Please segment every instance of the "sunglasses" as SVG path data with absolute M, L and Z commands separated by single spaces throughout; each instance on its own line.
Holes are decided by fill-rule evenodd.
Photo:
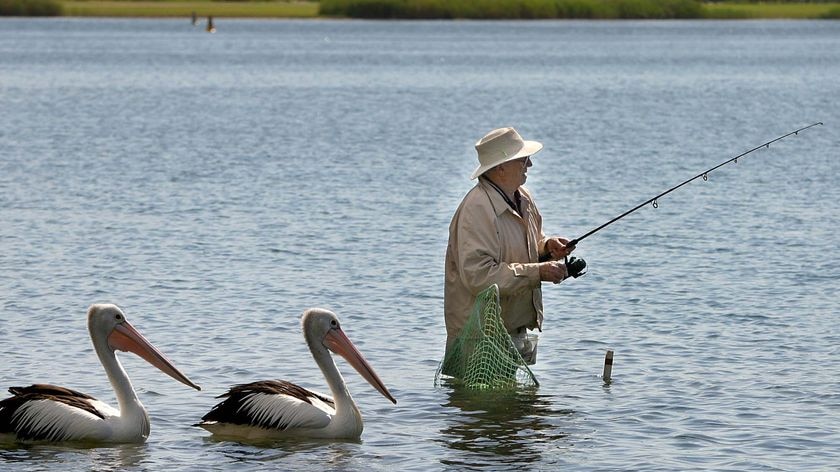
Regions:
M 533 163 L 531 162 L 530 156 L 526 156 L 526 157 L 513 160 L 512 162 L 516 162 L 524 166 L 526 166 Z

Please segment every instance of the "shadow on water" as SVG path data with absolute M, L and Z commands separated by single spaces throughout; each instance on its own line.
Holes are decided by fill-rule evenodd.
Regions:
M 571 418 L 575 411 L 554 409 L 549 395 L 539 395 L 535 389 L 512 391 L 490 391 L 472 390 L 459 386 L 449 385 L 448 402 L 441 406 L 445 408 L 455 408 L 459 411 L 448 416 L 447 424 L 441 431 L 440 441 L 457 455 L 450 457 L 445 457 L 440 460 L 443 465 L 465 467 L 483 467 L 491 464 L 515 467 L 544 462 L 542 455 L 545 451 L 563 448 L 562 444 L 569 441 L 569 434 L 560 430 L 557 419 Z

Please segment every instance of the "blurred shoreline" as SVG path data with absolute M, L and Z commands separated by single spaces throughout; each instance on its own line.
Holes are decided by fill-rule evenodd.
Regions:
M 268 19 L 313 18 L 402 19 L 462 19 L 485 20 L 508 19 L 571 19 L 594 20 L 651 19 L 840 19 L 840 2 L 776 2 L 732 1 L 700 2 L 693 0 L 533 0 L 451 0 L 443 3 L 430 0 L 332 0 L 310 1 L 283 0 L 0 0 L 0 16 L 128 17 L 141 18 L 213 17 L 222 18 L 263 18 Z

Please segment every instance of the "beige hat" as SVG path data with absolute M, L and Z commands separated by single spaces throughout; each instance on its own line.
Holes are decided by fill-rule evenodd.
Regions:
M 532 155 L 541 150 L 544 145 L 535 141 L 525 141 L 513 127 L 494 129 L 475 144 L 480 165 L 472 174 L 471 179 L 475 179 L 490 169 L 508 161 Z

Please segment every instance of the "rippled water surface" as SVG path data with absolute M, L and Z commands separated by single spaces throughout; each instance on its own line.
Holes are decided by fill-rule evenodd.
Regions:
M 0 448 L 0 470 L 452 470 L 832 470 L 840 461 L 840 383 L 836 366 L 840 336 L 838 325 L 840 181 L 840 22 L 408 22 L 219 20 L 213 36 L 183 20 L 0 19 L 0 388 L 46 381 L 81 390 L 114 404 L 113 393 L 93 352 L 85 324 L 86 306 L 103 300 L 121 305 L 134 325 L 205 390 L 192 392 L 128 353 L 120 357 L 152 417 L 152 432 L 146 444 L 114 447 L 6 445 Z M 442 269 L 449 218 L 471 183 L 467 177 L 476 164 L 473 143 L 491 128 L 508 125 L 545 144 L 528 176 L 549 232 L 573 238 L 669 187 L 745 150 L 817 120 L 826 123 L 739 160 L 639 211 L 582 242 L 577 252 L 591 265 L 588 276 L 544 289 L 546 318 L 535 373 L 542 383 L 537 390 L 490 397 L 432 383 L 444 344 Z M 393 407 L 341 361 L 337 361 L 367 422 L 359 442 L 291 442 L 254 446 L 214 440 L 194 425 L 230 384 L 281 377 L 321 391 L 327 388 L 303 342 L 298 319 L 304 308 L 318 305 L 337 311 L 348 333 L 400 402 Z M 616 350 L 613 382 L 606 386 L 599 377 L 606 349 Z

